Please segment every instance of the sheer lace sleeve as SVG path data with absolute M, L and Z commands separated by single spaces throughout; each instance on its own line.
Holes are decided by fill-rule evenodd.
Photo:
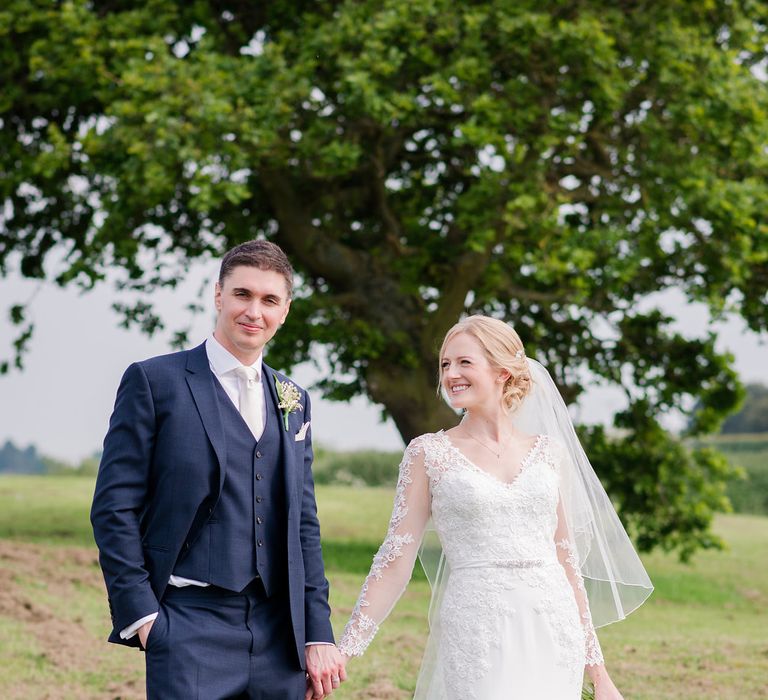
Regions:
M 393 510 L 386 537 L 374 558 L 370 571 L 364 583 L 351 617 L 346 626 L 338 647 L 344 653 L 350 656 L 362 655 L 409 582 L 424 530 L 429 517 L 430 505 L 429 486 L 424 464 L 425 458 L 421 439 L 417 438 L 408 445 L 400 465 Z
M 585 637 L 585 662 L 587 666 L 603 665 L 604 661 L 598 638 L 592 621 L 587 594 L 579 564 L 577 551 L 570 538 L 563 508 L 561 501 L 558 506 L 558 524 L 555 536 L 558 558 L 565 571 L 573 590 L 580 614 Z

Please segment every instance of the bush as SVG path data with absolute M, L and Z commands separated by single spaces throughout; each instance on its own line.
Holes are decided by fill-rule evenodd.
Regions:
M 316 447 L 313 471 L 315 482 L 319 484 L 335 484 L 359 486 L 394 486 L 397 480 L 399 463 L 402 456 L 401 452 L 387 452 L 371 450 L 364 450 L 344 452 L 335 451 L 321 447 Z

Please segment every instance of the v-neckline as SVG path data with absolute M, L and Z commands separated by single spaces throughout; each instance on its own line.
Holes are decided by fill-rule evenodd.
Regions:
M 445 431 L 441 429 L 440 433 L 451 449 L 457 453 L 472 470 L 476 471 L 496 483 L 504 487 L 509 488 L 515 486 L 527 468 L 531 460 L 538 450 L 544 436 L 541 434 L 536 435 L 533 445 L 530 447 L 521 460 L 519 467 L 514 477 L 511 481 L 504 481 L 494 475 L 486 470 L 481 468 L 465 455 L 452 441 Z

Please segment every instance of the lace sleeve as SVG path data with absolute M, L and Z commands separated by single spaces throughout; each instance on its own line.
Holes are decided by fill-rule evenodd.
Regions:
M 568 579 L 573 589 L 580 615 L 585 637 L 585 665 L 590 666 L 604 665 L 604 661 L 598 638 L 592 620 L 587 593 L 579 564 L 577 551 L 569 536 L 561 502 L 558 506 L 558 524 L 555 539 L 559 561 L 565 570 Z
M 393 510 L 386 537 L 374 558 L 370 571 L 363 585 L 357 602 L 346 626 L 338 647 L 341 652 L 350 656 L 361 656 L 374 637 L 380 625 L 394 606 L 409 582 L 423 533 L 429 517 L 430 503 L 428 480 L 425 470 L 423 449 L 418 438 L 408 445 L 400 465 Z

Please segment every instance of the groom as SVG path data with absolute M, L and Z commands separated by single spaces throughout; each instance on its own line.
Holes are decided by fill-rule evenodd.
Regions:
M 288 316 L 294 272 L 282 249 L 266 241 L 249 241 L 230 250 L 222 260 L 215 296 L 217 319 L 214 333 L 197 348 L 132 364 L 123 375 L 105 442 L 91 513 L 113 623 L 112 642 L 141 647 L 146 653 L 147 695 L 150 700 L 226 699 L 292 700 L 326 697 L 345 677 L 343 661 L 333 642 L 313 483 L 309 398 L 306 392 L 262 362 L 263 349 Z

